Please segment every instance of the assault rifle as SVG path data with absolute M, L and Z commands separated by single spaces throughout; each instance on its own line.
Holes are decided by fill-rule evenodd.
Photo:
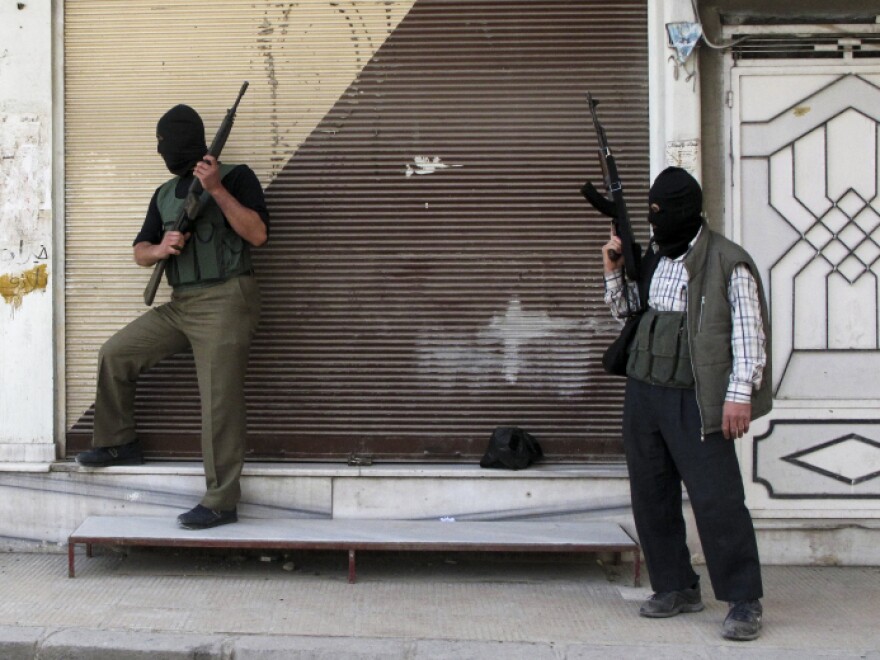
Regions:
M 189 189 L 182 209 L 169 231 L 177 231 L 185 233 L 188 229 L 190 224 L 200 216 L 210 198 L 210 194 L 204 191 L 200 179 L 194 177 Z M 218 158 L 230 134 L 239 103 L 249 84 L 246 80 L 242 86 L 234 105 L 228 109 L 208 150 L 208 155 Z M 153 272 L 143 294 L 145 304 L 151 307 L 168 262 L 167 258 L 159 261 L 155 264 Z
M 601 213 L 611 218 L 614 232 L 621 240 L 625 275 L 628 280 L 638 283 L 639 279 L 642 252 L 641 247 L 634 239 L 628 213 L 623 194 L 623 188 L 611 150 L 608 143 L 604 129 L 598 119 L 596 108 L 599 102 L 592 97 L 591 92 L 586 93 L 593 123 L 597 136 L 599 147 L 598 153 L 606 190 L 608 196 L 602 195 L 588 180 L 581 189 L 581 192 L 594 208 Z M 620 256 L 612 253 L 611 257 L 616 260 Z

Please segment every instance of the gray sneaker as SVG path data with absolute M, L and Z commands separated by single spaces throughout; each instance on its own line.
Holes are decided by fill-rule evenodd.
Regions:
M 139 465 L 144 463 L 140 442 L 136 440 L 130 443 L 109 447 L 97 447 L 77 454 L 75 462 L 87 467 L 104 467 L 120 465 Z
M 667 618 L 682 613 L 689 613 L 698 612 L 705 609 L 701 599 L 701 593 L 699 583 L 695 587 L 681 590 L 653 593 L 642 605 L 639 612 L 640 616 L 651 618 Z
M 730 604 L 730 608 L 722 627 L 722 634 L 724 638 L 737 641 L 748 641 L 756 639 L 760 634 L 762 626 L 762 618 L 763 610 L 759 599 L 750 601 L 738 601 Z

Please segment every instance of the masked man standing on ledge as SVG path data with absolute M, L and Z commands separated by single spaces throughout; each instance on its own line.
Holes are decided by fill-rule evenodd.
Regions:
M 173 290 L 170 302 L 152 309 L 113 335 L 99 351 L 93 447 L 75 457 L 79 464 L 90 467 L 142 464 L 142 450 L 135 431 L 134 410 L 135 387 L 139 375 L 165 358 L 192 348 L 200 393 L 202 422 L 201 441 L 207 490 L 199 505 L 178 517 L 181 527 L 199 529 L 236 522 L 245 447 L 246 421 L 244 382 L 250 346 L 260 315 L 260 298 L 251 260 L 251 248 L 263 245 L 268 239 L 269 216 L 260 183 L 249 166 L 221 164 L 207 153 L 204 125 L 196 111 L 185 105 L 176 105 L 159 120 L 157 127 L 158 151 L 174 177 L 156 189 L 141 230 L 134 242 L 134 259 L 139 266 L 150 267 L 167 258 L 166 276 Z M 212 198 L 187 234 L 169 230 L 182 208 L 194 175 Z
M 649 218 L 654 236 L 642 266 L 643 285 L 649 300 L 629 350 L 623 422 L 623 437 L 628 467 L 635 524 L 655 593 L 640 607 L 641 616 L 659 618 L 703 610 L 699 579 L 691 564 L 682 509 L 682 480 L 687 488 L 715 596 L 731 604 L 721 632 L 726 639 L 749 640 L 759 637 L 762 620 L 762 581 L 756 538 L 748 509 L 733 440 L 748 432 L 750 421 L 769 412 L 772 404 L 768 359 L 770 334 L 765 300 L 758 270 L 745 250 L 710 229 L 702 218 L 702 191 L 696 180 L 682 168 L 669 167 L 657 177 L 649 193 Z M 614 235 L 603 248 L 606 291 L 605 298 L 616 317 L 639 307 L 636 283 L 623 287 L 621 241 Z

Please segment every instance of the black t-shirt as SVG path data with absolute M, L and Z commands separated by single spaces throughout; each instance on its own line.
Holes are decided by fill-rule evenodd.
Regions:
M 242 205 L 257 212 L 265 224 L 268 232 L 269 226 L 269 214 L 266 205 L 262 187 L 254 172 L 246 165 L 241 164 L 236 166 L 222 178 L 223 185 Z M 151 199 L 145 220 L 140 231 L 134 241 L 133 245 L 146 241 L 155 244 L 160 243 L 163 233 L 163 224 L 157 203 L 158 187 Z M 178 199 L 183 199 L 186 195 L 192 182 L 193 174 L 180 178 L 176 186 L 175 195 Z

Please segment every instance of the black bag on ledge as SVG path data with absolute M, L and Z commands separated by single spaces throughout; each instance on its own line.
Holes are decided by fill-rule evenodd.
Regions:
M 517 427 L 498 427 L 492 433 L 487 450 L 480 462 L 481 468 L 497 468 L 517 470 L 525 468 L 543 456 L 543 452 L 537 440 L 529 433 Z

